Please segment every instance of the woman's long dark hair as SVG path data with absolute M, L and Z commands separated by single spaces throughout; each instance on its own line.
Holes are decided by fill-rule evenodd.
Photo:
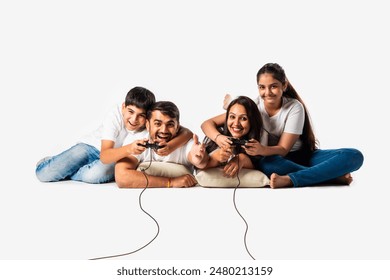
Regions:
M 239 96 L 231 101 L 227 109 L 226 114 L 225 121 L 223 127 L 219 128 L 220 134 L 228 136 L 232 136 L 228 129 L 227 124 L 229 113 L 232 107 L 237 104 L 241 105 L 245 108 L 248 119 L 250 124 L 250 128 L 247 134 L 240 138 L 246 140 L 254 139 L 260 141 L 263 124 L 262 126 L 262 122 L 261 115 L 258 108 L 256 104 L 253 100 L 248 97 L 244 96 Z M 206 137 L 205 141 L 206 145 L 206 151 L 209 153 L 214 150 L 218 147 L 216 143 L 207 137 Z
M 302 142 L 302 146 L 301 150 L 304 152 L 311 152 L 317 149 L 317 143 L 312 127 L 309 114 L 307 109 L 304 103 L 301 98 L 288 80 L 284 70 L 281 66 L 276 63 L 268 63 L 263 66 L 258 72 L 256 77 L 257 79 L 257 84 L 259 81 L 260 75 L 267 73 L 272 75 L 274 79 L 280 81 L 283 85 L 288 84 L 286 89 L 283 93 L 283 96 L 295 99 L 299 101 L 303 105 L 305 112 L 305 118 L 304 122 L 303 131 L 299 138 Z

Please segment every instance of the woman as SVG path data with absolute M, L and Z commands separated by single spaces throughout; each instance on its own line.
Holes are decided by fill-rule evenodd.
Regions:
M 262 142 L 253 140 L 245 146 L 246 154 L 253 156 L 257 155 L 264 156 L 254 165 L 260 170 L 270 177 L 270 184 L 271 188 L 310 186 L 321 183 L 343 184 L 348 185 L 352 182 L 351 172 L 358 170 L 363 163 L 363 156 L 361 152 L 355 149 L 349 148 L 322 150 L 318 148 L 310 121 L 309 115 L 303 102 L 288 80 L 282 67 L 275 63 L 268 63 L 257 72 L 257 81 L 259 92 L 257 100 L 257 105 L 260 111 L 263 124 L 264 137 Z M 221 123 L 221 115 L 203 122 L 202 129 L 205 134 L 213 139 L 217 134 L 217 128 Z M 221 148 L 229 145 L 230 141 L 225 137 L 218 137 L 215 141 Z
M 250 139 L 254 141 L 259 141 L 260 139 L 262 123 L 260 113 L 255 102 L 251 99 L 245 96 L 239 96 L 230 103 L 227 109 L 227 113 L 220 116 L 220 127 L 212 139 L 206 137 L 205 140 L 206 151 L 210 154 L 210 159 L 205 169 L 207 168 L 219 166 L 224 166 L 224 175 L 228 177 L 234 177 L 242 168 L 253 169 L 254 167 L 252 162 L 258 157 L 252 156 L 248 156 L 244 147 L 248 144 Z M 218 147 L 215 143 L 217 139 L 223 137 L 229 140 L 228 144 Z

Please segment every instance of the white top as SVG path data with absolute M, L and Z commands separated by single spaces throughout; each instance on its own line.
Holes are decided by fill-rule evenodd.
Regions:
M 189 168 L 191 170 L 193 170 L 193 165 L 189 162 L 187 157 L 190 152 L 191 149 L 194 142 L 192 138 L 188 142 L 168 155 L 166 156 L 160 156 L 155 153 L 153 149 L 149 148 L 145 150 L 142 154 L 137 155 L 133 155 L 138 159 L 138 162 L 148 162 L 153 161 L 164 162 L 168 162 L 182 164 Z M 149 138 L 149 135 L 147 135 L 147 138 Z
M 264 138 L 269 140 L 265 142 L 270 146 L 276 146 L 283 132 L 301 135 L 303 131 L 304 122 L 305 118 L 305 114 L 303 105 L 297 100 L 292 98 L 282 97 L 282 106 L 278 112 L 274 116 L 270 117 L 266 111 L 264 105 L 264 101 L 258 96 L 255 100 L 256 104 L 257 104 L 261 114 L 264 128 L 262 142 L 264 145 Z M 299 150 L 302 145 L 300 138 L 294 144 L 291 151 Z
M 110 140 L 115 142 L 114 148 L 121 147 L 125 138 L 130 131 L 125 128 L 122 112 L 122 103 L 114 107 L 106 116 L 103 122 L 96 130 L 89 134 L 83 137 L 79 142 L 85 143 L 95 147 L 100 151 L 101 149 L 101 140 Z

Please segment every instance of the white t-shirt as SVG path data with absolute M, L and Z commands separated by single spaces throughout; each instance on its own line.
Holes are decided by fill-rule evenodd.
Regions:
M 138 162 L 148 162 L 153 161 L 164 162 L 168 162 L 181 164 L 186 166 L 191 170 L 193 170 L 193 165 L 189 162 L 187 157 L 191 149 L 194 142 L 192 138 L 188 142 L 168 155 L 166 156 L 161 156 L 156 154 L 153 149 L 147 148 L 143 153 L 138 155 L 134 155 L 138 160 Z M 147 135 L 147 138 L 149 138 L 149 135 Z
M 281 136 L 283 132 L 301 135 L 303 131 L 304 122 L 305 118 L 305 114 L 303 105 L 297 100 L 292 98 L 282 97 L 282 106 L 276 115 L 270 117 L 266 111 L 264 105 L 264 101 L 258 96 L 255 101 L 260 111 L 262 118 L 264 129 L 263 133 L 262 142 L 264 144 L 263 140 L 268 138 L 268 140 L 265 140 L 268 146 L 272 146 L 277 145 Z M 300 138 L 294 144 L 291 151 L 299 150 L 302 145 Z
M 114 148 L 121 147 L 125 138 L 130 131 L 125 128 L 122 112 L 122 104 L 117 105 L 108 113 L 103 122 L 96 130 L 89 134 L 83 137 L 79 142 L 88 144 L 94 147 L 100 151 L 101 149 L 101 140 L 110 140 L 115 142 Z

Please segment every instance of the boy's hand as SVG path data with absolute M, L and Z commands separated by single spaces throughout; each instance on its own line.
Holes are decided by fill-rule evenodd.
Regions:
M 137 140 L 135 141 L 130 144 L 127 145 L 126 144 L 128 153 L 132 155 L 136 155 L 140 154 L 145 151 L 146 148 L 137 144 L 145 144 L 148 140 L 147 138 L 143 138 L 145 139 Z
M 159 144 L 160 146 L 164 145 L 164 147 L 162 148 L 158 148 L 160 149 L 155 150 L 155 153 L 159 155 L 160 156 L 165 156 L 169 155 L 172 151 L 168 143 L 164 142 L 160 142 Z

